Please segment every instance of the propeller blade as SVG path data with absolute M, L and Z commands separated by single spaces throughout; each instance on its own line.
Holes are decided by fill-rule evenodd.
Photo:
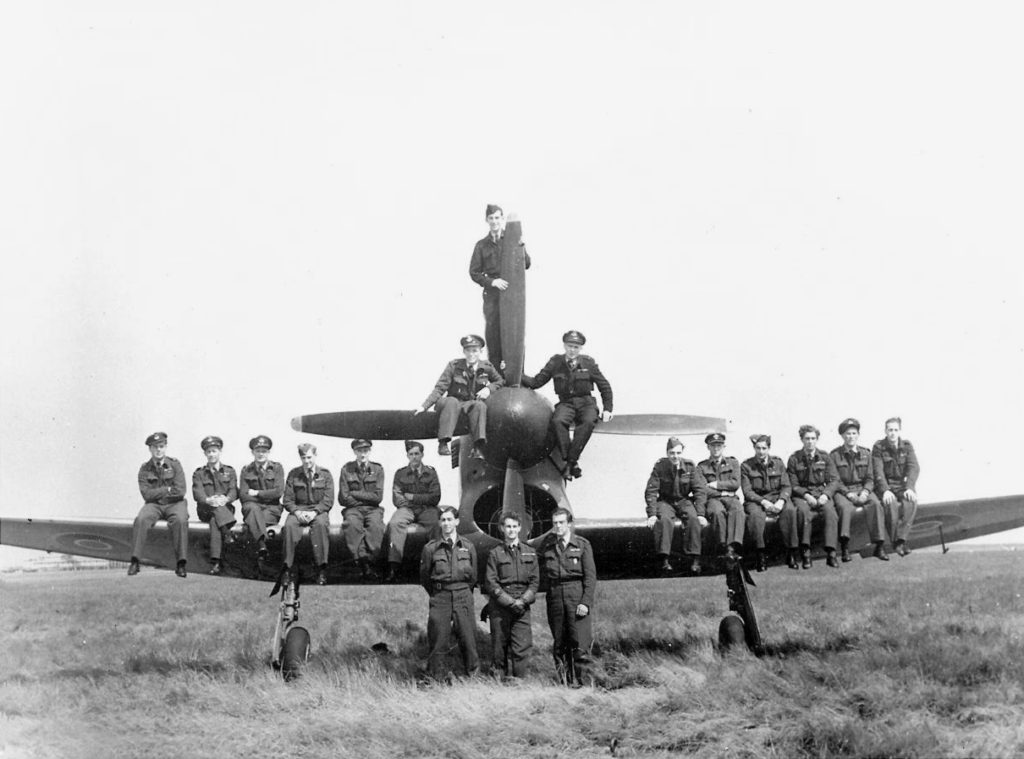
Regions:
M 362 411 L 332 412 L 300 416 L 292 419 L 291 426 L 296 431 L 314 434 L 347 438 L 363 438 L 373 440 L 399 440 L 432 438 L 438 435 L 438 413 L 430 411 L 415 415 L 412 411 L 400 410 L 364 410 Z M 468 434 L 468 422 L 463 420 L 456 426 L 455 435 Z
M 509 288 L 500 293 L 499 300 L 501 356 L 505 364 L 503 375 L 507 386 L 515 387 L 521 383 L 525 359 L 525 263 L 524 250 L 520 245 L 522 233 L 520 221 L 511 219 L 507 222 L 501 241 L 501 277 L 509 283 Z
M 532 520 L 526 508 L 524 480 L 517 461 L 510 459 L 506 468 L 502 498 L 502 511 L 514 513 L 519 516 L 521 525 L 521 535 L 529 536 L 532 525 Z
M 614 416 L 611 421 L 596 424 L 594 433 L 628 435 L 694 435 L 726 431 L 726 420 L 721 418 L 687 415 L 661 414 L 623 414 Z

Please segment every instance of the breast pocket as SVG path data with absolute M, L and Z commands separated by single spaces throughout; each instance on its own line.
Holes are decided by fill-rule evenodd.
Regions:
M 570 383 L 570 379 L 568 375 L 564 373 L 555 373 L 553 376 L 553 382 L 556 394 L 560 396 L 569 394 L 571 388 Z
M 584 395 L 590 393 L 593 385 L 592 379 L 588 370 L 582 369 L 574 372 L 572 380 L 573 388 L 575 394 Z
M 824 483 L 826 476 L 826 464 L 823 462 L 817 462 L 812 466 L 811 473 L 811 481 L 816 484 L 820 484 Z
M 507 558 L 498 559 L 497 566 L 498 577 L 500 581 L 510 581 L 513 577 L 513 565 L 511 560 Z

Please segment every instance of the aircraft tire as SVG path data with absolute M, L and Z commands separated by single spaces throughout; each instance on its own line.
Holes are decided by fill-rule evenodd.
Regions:
M 289 682 L 300 677 L 303 668 L 307 661 L 310 647 L 310 635 L 304 627 L 294 626 L 287 632 L 281 653 L 281 670 L 284 681 Z
M 744 622 L 738 615 L 733 614 L 729 614 L 722 619 L 719 626 L 719 632 L 718 639 L 720 648 L 723 652 L 738 648 L 744 648 L 747 646 Z

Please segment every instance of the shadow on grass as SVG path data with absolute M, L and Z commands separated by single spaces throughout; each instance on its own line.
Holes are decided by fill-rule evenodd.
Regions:
M 209 658 L 181 659 L 170 658 L 154 654 L 139 654 L 130 656 L 125 661 L 125 672 L 132 674 L 158 674 L 165 675 L 185 671 L 190 671 L 208 674 L 218 674 L 227 671 L 228 663 Z
M 802 653 L 808 653 L 818 655 L 829 653 L 856 651 L 861 648 L 861 640 L 860 636 L 838 635 L 823 640 L 803 639 L 789 639 L 774 642 L 770 641 L 764 644 L 762 654 L 766 657 L 784 658 Z

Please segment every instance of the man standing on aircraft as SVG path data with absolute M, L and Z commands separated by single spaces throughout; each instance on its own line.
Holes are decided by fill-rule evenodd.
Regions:
M 885 438 L 874 443 L 872 450 L 873 467 L 876 491 L 885 508 L 885 522 L 889 536 L 893 539 L 896 553 L 902 557 L 910 553 L 906 541 L 915 518 L 918 502 L 916 483 L 920 469 L 914 448 L 910 441 L 901 438 L 901 417 L 891 417 L 885 421 Z
M 314 558 L 317 568 L 316 581 L 318 585 L 326 585 L 329 554 L 329 514 L 334 502 L 334 482 L 329 470 L 316 466 L 317 447 L 313 444 L 306 443 L 298 445 L 298 451 L 302 464 L 289 472 L 285 482 L 283 505 L 288 514 L 283 531 L 284 555 L 284 573 L 294 569 L 295 549 L 302 537 L 304 526 L 310 528 Z
M 256 542 L 258 560 L 266 560 L 268 553 L 266 545 L 268 523 L 275 526 L 279 521 L 282 513 L 281 498 L 284 492 L 285 476 L 282 464 L 269 460 L 269 452 L 272 447 L 272 441 L 268 436 L 260 435 L 248 441 L 254 460 L 243 468 L 240 475 L 240 497 L 243 520 Z
M 557 442 L 558 451 L 565 463 L 563 474 L 568 480 L 583 476 L 578 462 L 599 418 L 597 405 L 591 391 L 596 384 L 601 396 L 604 411 L 599 415 L 603 422 L 611 421 L 613 414 L 613 392 L 611 386 L 592 357 L 579 353 L 587 338 L 577 330 L 571 330 L 562 335 L 564 354 L 553 355 L 541 370 L 532 377 L 524 375 L 522 381 L 523 387 L 540 389 L 553 377 L 555 391 L 559 399 L 551 419 L 551 430 Z M 575 423 L 575 432 L 570 443 L 570 426 Z
M 132 553 L 128 571 L 129 576 L 137 575 L 140 570 L 140 560 L 148 531 L 158 520 L 163 519 L 167 521 L 177 562 L 175 574 L 183 578 L 187 576 L 186 569 L 188 542 L 188 519 L 185 478 L 181 464 L 177 459 L 166 456 L 167 434 L 162 432 L 156 432 L 147 437 L 146 442 L 152 457 L 139 468 L 138 483 L 144 503 L 133 524 L 132 537 Z
M 409 525 L 413 522 L 421 524 L 429 533 L 438 523 L 438 506 L 441 495 L 439 479 L 434 468 L 423 463 L 424 446 L 419 441 L 406 440 L 405 445 L 409 465 L 401 468 L 395 474 L 392 491 L 394 505 L 396 509 L 388 524 L 389 546 L 387 581 L 392 583 L 396 580 L 404 555 L 404 548 Z
M 372 580 L 376 577 L 372 567 L 379 562 L 384 532 L 382 499 L 385 480 L 384 469 L 380 464 L 369 460 L 372 444 L 369 439 L 355 439 L 351 445 L 357 459 L 344 464 L 340 473 L 338 499 L 343 511 L 343 532 L 349 550 L 361 569 L 363 580 Z
M 799 527 L 802 556 L 805 568 L 810 566 L 811 512 L 820 512 L 824 519 L 824 544 L 826 552 L 826 562 L 829 567 L 838 568 L 839 564 L 836 558 L 837 541 L 841 547 L 841 555 L 844 562 L 850 561 L 848 546 L 853 509 L 847 500 L 838 509 L 832 498 L 838 484 L 838 473 L 831 458 L 816 448 L 821 433 L 814 425 L 802 425 L 797 432 L 804 447 L 791 455 L 787 464 L 787 471 L 792 485 L 794 502 L 798 509 L 798 523 L 803 510 L 802 526 Z
M 661 570 L 670 573 L 673 569 L 669 561 L 675 527 L 674 519 L 678 517 L 684 521 L 684 552 L 692 574 L 699 574 L 701 570 L 700 558 L 702 543 L 702 529 L 708 525 L 706 514 L 707 484 L 703 474 L 693 461 L 683 458 L 684 445 L 678 438 L 669 437 L 666 446 L 667 455 L 655 463 L 646 485 L 645 496 L 648 528 L 653 528 L 655 547 L 661 562 Z
M 439 413 L 438 432 L 438 456 L 447 456 L 451 454 L 449 444 L 461 415 L 466 414 L 474 444 L 472 455 L 480 458 L 486 441 L 486 406 L 484 402 L 492 393 L 504 384 L 504 380 L 490 363 L 481 359 L 480 354 L 485 341 L 479 335 L 466 335 L 460 339 L 464 358 L 449 361 L 431 392 L 421 406 L 414 409 L 414 415 L 425 411 L 435 404 Z
M 721 433 L 711 433 L 704 438 L 710 457 L 698 463 L 698 467 L 706 482 L 707 501 L 706 506 L 706 516 L 713 531 L 717 548 L 720 552 L 724 550 L 726 559 L 736 559 L 743 543 L 745 522 L 743 508 L 738 494 L 741 486 L 740 463 L 733 457 L 724 455 L 726 436 Z
M 215 436 L 208 436 L 201 441 L 201 447 L 207 459 L 207 465 L 196 469 L 193 475 L 193 496 L 196 502 L 199 519 L 210 524 L 210 556 L 212 565 L 209 574 L 216 575 L 221 574 L 221 559 L 222 545 L 235 543 L 230 528 L 236 523 L 234 501 L 238 498 L 236 472 L 231 466 L 221 463 L 220 458 L 223 445 L 222 438 Z
M 446 506 L 441 511 L 439 520 L 441 536 L 428 542 L 422 550 L 420 564 L 420 582 L 430 596 L 428 618 L 428 639 L 429 653 L 427 665 L 428 676 L 441 680 L 448 672 L 448 657 L 453 629 L 460 648 L 467 674 L 471 676 L 478 672 L 479 664 L 475 638 L 475 621 L 473 589 L 477 581 L 477 555 L 474 545 L 457 534 L 458 512 L 454 507 Z
M 532 647 L 531 606 L 535 600 L 539 584 L 539 566 L 535 550 L 519 540 L 521 525 L 519 516 L 514 513 L 507 513 L 502 516 L 503 543 L 491 550 L 486 561 L 485 590 L 490 597 L 490 629 L 492 641 L 492 666 L 501 667 L 503 675 L 519 678 L 527 674 L 526 659 Z
M 486 205 L 485 218 L 490 230 L 488 235 L 476 243 L 473 251 L 469 268 L 469 273 L 472 280 L 483 288 L 483 310 L 486 342 L 489 347 L 489 360 L 498 369 L 502 368 L 502 356 L 499 302 L 501 293 L 509 288 L 509 282 L 501 277 L 501 241 L 504 231 L 504 212 L 498 205 Z M 525 268 L 529 269 L 531 262 L 522 242 L 519 243 L 523 248 Z
M 756 568 L 759 572 L 767 570 L 764 534 L 767 515 L 775 515 L 782 534 L 784 545 L 788 550 L 787 565 L 792 569 L 799 569 L 795 554 L 799 545 L 798 534 L 797 513 L 790 501 L 791 484 L 786 471 L 785 465 L 779 457 L 770 455 L 771 436 L 763 434 L 756 434 L 749 436 L 756 455 L 744 461 L 741 466 L 741 484 L 745 502 L 747 540 L 752 541 L 756 549 Z
M 884 546 L 886 531 L 882 510 L 879 502 L 873 491 L 874 487 L 873 464 L 870 450 L 858 445 L 860 426 L 859 421 L 853 418 L 847 418 L 839 424 L 838 430 L 844 441 L 843 445 L 830 451 L 830 458 L 836 467 L 839 478 L 834 497 L 837 508 L 854 510 L 858 506 L 863 506 L 870 538 L 875 545 L 874 556 L 884 561 L 890 560 Z
M 547 617 L 553 640 L 553 655 L 559 676 L 569 685 L 581 685 L 578 666 L 588 661 L 593 642 L 592 613 L 596 588 L 596 568 L 592 546 L 589 541 L 575 534 L 571 527 L 572 515 L 567 508 L 559 507 L 552 512 L 553 529 L 545 535 L 537 549 L 542 573 L 547 585 L 546 599 Z

